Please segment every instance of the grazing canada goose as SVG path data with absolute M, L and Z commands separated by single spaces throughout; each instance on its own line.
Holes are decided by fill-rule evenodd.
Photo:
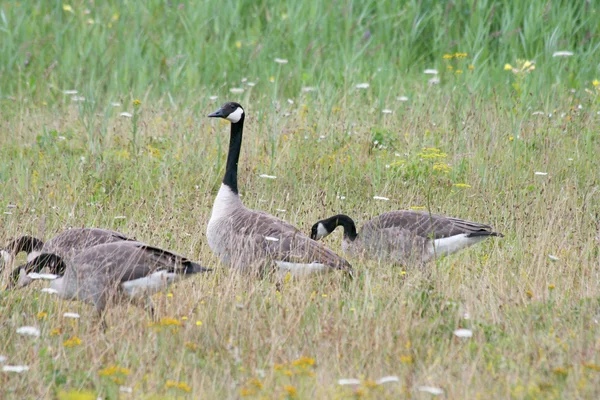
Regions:
M 318 240 L 328 235 L 341 225 L 344 230 L 342 246 L 344 252 L 352 255 L 388 261 L 399 264 L 423 264 L 438 256 L 453 254 L 467 247 L 477 243 L 491 236 L 504 237 L 501 233 L 493 232 L 491 226 L 469 221 L 425 212 L 409 211 L 395 211 L 382 214 L 366 222 L 363 226 L 361 232 L 357 233 L 354 221 L 346 215 L 336 215 L 318 222 L 313 225 L 311 232 L 311 238 Z
M 211 270 L 174 253 L 136 241 L 121 241 L 119 242 L 100 244 L 86 249 L 67 260 L 54 253 L 44 253 L 19 268 L 28 272 L 26 280 L 21 279 L 23 287 L 32 282 L 32 276 L 46 266 L 57 276 L 45 278 L 58 278 L 51 281 L 50 287 L 61 298 L 83 301 L 94 305 L 101 317 L 109 301 L 117 301 L 129 298 L 135 300 L 144 299 L 152 312 L 148 295 L 164 289 L 170 284 L 190 275 Z
M 99 228 L 73 228 L 62 232 L 50 239 L 45 243 L 39 239 L 29 236 L 22 236 L 10 242 L 3 254 L 7 254 L 7 264 L 22 251 L 27 252 L 27 261 L 29 262 L 35 259 L 39 254 L 46 253 L 51 253 L 56 255 L 63 259 L 68 260 L 83 250 L 101 244 L 134 240 L 118 232 Z M 22 270 L 17 268 L 12 274 L 10 285 L 16 283 Z
M 208 244 L 224 264 L 237 269 L 253 273 L 265 273 L 275 269 L 279 273 L 305 274 L 336 269 L 344 270 L 351 275 L 352 269 L 347 261 L 322 245 L 302 233 L 292 225 L 271 215 L 246 208 L 242 203 L 239 196 L 237 182 L 238 163 L 241 146 L 245 113 L 240 103 L 228 102 L 208 117 L 220 117 L 231 122 L 230 140 L 225 173 L 221 186 L 215 200 L 207 229 Z
M 86 248 L 92 247 L 99 244 L 110 243 L 120 241 L 134 240 L 118 232 L 110 230 L 98 228 L 72 228 L 62 232 L 45 242 L 37 238 L 29 236 L 22 236 L 11 241 L 3 252 L 4 257 L 10 260 L 23 251 L 27 252 L 27 260 L 31 261 L 41 253 L 52 253 L 56 254 L 62 258 L 71 257 L 78 252 Z

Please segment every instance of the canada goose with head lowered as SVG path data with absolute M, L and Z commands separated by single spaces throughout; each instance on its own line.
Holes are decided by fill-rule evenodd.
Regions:
M 245 111 L 239 103 L 231 102 L 225 104 L 218 110 L 208 116 L 222 118 L 231 122 L 230 140 L 225 173 L 222 183 L 214 203 L 207 229 L 207 237 L 209 245 L 223 263 L 231 267 L 253 273 L 261 273 L 270 272 L 272 268 L 279 273 L 304 274 L 337 269 L 352 273 L 351 265 L 344 259 L 322 245 L 302 233 L 292 225 L 271 215 L 246 208 L 242 203 L 239 196 L 237 182 L 238 162 L 241 148 Z
M 72 256 L 82 250 L 99 244 L 110 243 L 119 241 L 134 240 L 119 232 L 98 228 L 71 228 L 62 232 L 45 242 L 37 238 L 25 235 L 17 238 L 10 241 L 5 250 L 0 251 L 6 261 L 10 261 L 22 251 L 27 252 L 27 260 L 31 261 L 41 253 L 54 253 L 63 258 Z
M 395 211 L 382 214 L 368 221 L 364 224 L 360 233 L 357 232 L 354 221 L 346 215 L 341 214 L 319 221 L 312 226 L 311 235 L 313 239 L 318 240 L 330 234 L 339 226 L 344 228 L 342 247 L 345 253 L 400 264 L 424 264 L 437 256 L 450 255 L 492 236 L 504 237 L 501 233 L 493 232 L 491 226 L 469 221 L 425 212 L 409 211 Z
M 98 245 L 86 249 L 69 259 L 65 259 L 53 253 L 43 253 L 20 268 L 28 272 L 29 280 L 20 279 L 24 286 L 32 282 L 32 275 L 46 266 L 56 276 L 49 279 L 58 278 L 51 281 L 50 287 L 59 296 L 66 299 L 79 300 L 92 304 L 101 315 L 109 302 L 127 299 L 144 299 L 148 305 L 148 295 L 164 289 L 170 284 L 194 274 L 210 270 L 175 253 L 139 242 L 131 241 L 123 241 Z
M 88 248 L 101 244 L 134 240 L 118 232 L 99 228 L 72 228 L 62 232 L 50 239 L 45 243 L 37 238 L 29 236 L 22 236 L 9 242 L 8 246 L 3 251 L 8 264 L 22 251 L 27 252 L 27 261 L 32 261 L 39 255 L 43 253 L 51 253 L 56 255 L 67 261 L 80 252 Z M 13 272 L 11 283 L 15 283 L 22 269 L 18 269 Z

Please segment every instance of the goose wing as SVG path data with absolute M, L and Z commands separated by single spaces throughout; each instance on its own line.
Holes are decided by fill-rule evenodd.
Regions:
M 74 228 L 62 232 L 46 242 L 43 247 L 42 252 L 47 253 L 53 253 L 63 257 L 69 258 L 82 250 L 103 244 L 134 240 L 119 232 L 98 228 Z
M 461 234 L 466 234 L 470 236 L 501 236 L 501 234 L 492 231 L 492 227 L 488 225 L 461 219 L 449 217 L 437 214 L 430 214 L 426 212 L 408 211 L 396 211 L 382 214 L 366 223 L 363 227 L 363 231 L 376 230 L 392 230 L 397 229 L 409 231 L 414 235 L 425 238 L 437 239 L 444 238 Z
M 292 225 L 276 217 L 265 213 L 245 209 L 242 214 L 233 219 L 233 231 L 239 241 L 243 241 L 242 245 L 248 251 L 256 251 L 275 261 L 282 261 L 301 264 L 320 263 L 334 268 L 352 272 L 351 265 L 344 259 L 318 242 L 311 239 Z
M 180 274 L 189 274 L 210 271 L 187 258 L 167 250 L 139 242 L 131 241 L 116 242 L 98 245 L 88 249 L 74 257 L 71 263 L 73 269 L 80 273 L 88 274 L 89 273 L 103 275 L 115 282 L 125 282 L 146 277 L 159 270 Z

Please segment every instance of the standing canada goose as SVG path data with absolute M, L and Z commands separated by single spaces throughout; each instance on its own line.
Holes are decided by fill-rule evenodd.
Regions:
M 352 274 L 352 268 L 347 261 L 322 245 L 302 233 L 292 225 L 271 215 L 246 208 L 242 203 L 239 196 L 237 182 L 238 163 L 241 147 L 245 112 L 239 103 L 229 102 L 208 116 L 226 119 L 231 122 L 230 140 L 225 173 L 222 183 L 213 205 L 212 214 L 207 227 L 207 237 L 209 245 L 223 263 L 233 268 L 254 273 L 270 272 L 271 267 L 280 273 L 305 274 L 336 269 L 340 269 Z
M 424 264 L 437 256 L 450 255 L 492 236 L 504 237 L 501 233 L 493 232 L 491 226 L 469 221 L 425 212 L 409 211 L 392 211 L 378 216 L 366 222 L 363 226 L 361 232 L 357 233 L 354 221 L 346 215 L 341 214 L 319 221 L 312 226 L 311 235 L 313 239 L 318 240 L 328 235 L 341 225 L 344 230 L 342 246 L 344 252 L 352 255 L 388 261 L 399 264 Z
M 45 276 L 46 279 L 58 278 L 51 281 L 50 287 L 61 298 L 84 301 L 93 305 L 101 317 L 109 301 L 121 301 L 128 298 L 135 300 L 144 299 L 152 312 L 148 295 L 164 289 L 172 283 L 196 273 L 211 271 L 175 253 L 135 241 L 121 241 L 119 242 L 100 244 L 86 249 L 69 259 L 63 258 L 53 253 L 44 253 L 19 268 L 28 272 L 26 280 L 20 279 L 23 287 L 32 282 L 32 275 L 47 266 L 55 276 Z

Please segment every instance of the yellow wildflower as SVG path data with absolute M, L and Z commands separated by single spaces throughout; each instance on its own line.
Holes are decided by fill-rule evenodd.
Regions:
M 260 380 L 256 378 L 251 378 L 248 383 L 253 386 L 260 390 L 264 389 L 263 388 L 263 385 L 261 381 Z
M 447 68 L 450 72 L 451 71 L 453 70 L 453 66 L 452 65 L 448 65 Z
M 298 359 L 293 361 L 292 364 L 292 365 L 297 366 L 314 366 L 315 362 L 315 359 L 313 358 L 303 356 Z
M 459 69 L 458 68 L 455 72 L 455 74 L 462 74 L 463 72 L 463 70 Z
M 82 341 L 76 336 L 73 336 L 73 337 L 63 342 L 63 346 L 69 348 L 75 347 L 81 345 Z
M 457 58 L 465 58 L 469 55 L 466 53 L 462 53 L 458 52 L 454 54 L 454 57 Z
M 475 66 L 473 65 L 469 65 L 468 68 L 469 71 L 473 71 L 475 68 Z
M 57 394 L 57 399 L 60 400 L 96 400 L 98 397 L 94 392 L 90 391 L 70 390 L 68 391 L 62 390 L 61 389 Z
M 513 135 L 512 137 L 511 135 L 509 138 L 509 141 L 513 141 L 514 139 Z
M 63 4 L 63 9 L 65 12 L 69 12 L 73 13 L 74 12 L 72 6 L 65 4 L 64 6 Z
M 597 79 L 596 79 L 592 81 L 592 85 L 595 87 L 598 87 L 600 85 L 600 81 Z
M 295 397 L 297 393 L 297 391 L 295 387 L 293 386 L 287 385 L 283 387 L 289 397 Z
M 436 171 L 445 172 L 449 172 L 452 168 L 451 166 L 445 163 L 440 162 L 436 162 L 433 166 L 433 170 Z
M 101 376 L 105 376 L 120 375 L 124 375 L 126 376 L 131 374 L 131 372 L 129 369 L 117 366 L 109 366 L 99 371 L 98 374 Z
M 452 59 L 454 56 L 451 54 L 444 54 L 443 57 L 443 59 Z
M 40 319 L 46 318 L 48 314 L 47 313 L 42 311 L 37 314 L 37 318 Z
M 203 321 L 197 320 L 196 323 L 197 326 L 202 326 L 203 323 L 201 322 Z
M 240 395 L 241 397 L 245 397 L 252 396 L 256 394 L 256 392 L 254 389 L 250 388 L 245 388 L 245 387 L 241 389 L 240 390 Z
M 176 382 L 171 380 L 167 380 L 165 384 L 165 389 L 176 388 L 182 390 L 186 392 L 191 392 L 191 387 L 185 383 L 183 382 Z
M 186 347 L 192 351 L 196 351 L 198 348 L 198 346 L 194 343 L 190 342 L 186 342 L 185 345 Z
M 400 359 L 401 362 L 407 364 L 411 364 L 413 360 L 412 357 L 413 356 L 407 355 L 403 356 L 401 356 Z
M 111 18 L 112 21 L 116 21 L 119 20 L 120 16 L 118 13 L 114 13 Z
M 366 379 L 364 383 L 365 387 L 370 388 L 376 387 L 377 385 L 378 384 L 374 381 L 370 379 Z
M 453 184 L 454 187 L 465 188 L 470 188 L 471 186 L 467 184 L 463 183 L 457 183 Z
M 427 208 L 423 206 L 410 206 L 409 209 L 412 210 L 417 211 L 421 210 L 425 210 Z
M 142 104 L 142 102 L 138 99 L 134 99 L 133 104 L 134 106 L 138 106 Z
M 600 371 L 600 366 L 596 364 L 590 363 L 583 363 L 584 367 L 597 371 Z
M 555 289 L 555 285 L 554 284 L 550 284 L 548 287 L 548 289 L 552 290 Z
M 242 43 L 241 41 L 237 41 L 235 45 L 236 47 L 236 48 L 240 49 L 242 47 Z
M 533 292 L 531 290 L 527 290 L 527 291 L 526 293 L 529 298 L 532 298 L 533 296 Z
M 55 329 L 50 332 L 50 336 L 54 336 L 59 335 L 61 334 L 61 330 L 57 328 L 58 329 Z
M 511 64 L 506 63 L 504 66 L 504 70 L 506 71 L 510 71 L 514 68 L 511 65 Z
M 269 79 L 269 80 L 271 83 L 275 82 L 275 79 L 272 75 Z
M 553 373 L 555 373 L 557 375 L 564 376 L 568 375 L 568 371 L 566 369 L 558 367 L 553 369 Z
M 532 63 L 529 61 L 525 61 L 523 65 L 523 69 L 530 68 L 528 67 L 532 66 Z
M 173 293 L 168 293 L 167 296 L 168 297 L 172 298 L 173 297 Z

